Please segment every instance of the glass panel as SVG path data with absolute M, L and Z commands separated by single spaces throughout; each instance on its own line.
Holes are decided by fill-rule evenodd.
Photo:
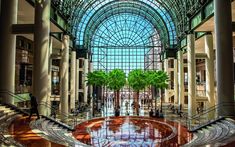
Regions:
M 150 22 L 143 17 L 133 14 L 127 13 L 123 13 L 118 15 L 114 15 L 108 18 L 99 25 L 92 37 L 91 46 L 92 55 L 94 70 L 102 70 L 109 71 L 115 68 L 123 69 L 127 75 L 130 70 L 136 69 L 136 68 L 148 70 L 157 69 L 158 65 L 160 61 L 160 53 L 162 49 L 162 43 L 158 32 Z

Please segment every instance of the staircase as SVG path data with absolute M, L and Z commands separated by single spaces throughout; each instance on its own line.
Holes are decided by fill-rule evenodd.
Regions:
M 235 105 L 235 103 L 220 103 L 208 109 L 202 113 L 196 115 L 190 118 L 186 117 L 186 121 L 184 121 L 188 123 L 186 125 L 188 128 L 189 132 L 193 132 L 193 139 L 187 144 L 183 146 L 207 146 L 205 145 L 212 146 L 222 146 L 235 141 L 235 121 L 228 116 L 229 117 L 224 117 L 218 116 L 213 119 L 208 119 L 209 114 L 214 114 L 215 117 L 216 115 L 218 110 L 224 107 L 230 107 Z
M 32 122 L 31 125 L 36 129 L 39 131 L 44 132 L 44 136 L 43 137 L 53 142 L 65 145 L 66 146 L 75 146 L 75 144 L 80 144 L 79 142 L 75 142 L 77 141 L 72 137 L 71 133 L 74 129 L 74 127 L 76 124 L 76 119 L 70 118 L 72 117 L 67 114 L 63 114 L 61 113 L 57 116 L 63 117 L 63 119 L 69 120 L 73 122 L 73 124 L 68 125 L 63 123 L 58 120 L 60 119 L 54 119 L 50 117 L 42 115 L 41 114 L 41 119 Z M 20 143 L 16 142 L 11 136 L 8 131 L 8 127 L 15 118 L 21 116 L 25 114 L 28 115 L 29 113 L 24 109 L 17 107 L 17 102 L 15 105 L 11 104 L 4 104 L 0 102 L 0 146 L 15 146 L 24 147 Z M 0 91 L 0 94 L 4 93 L 5 95 L 9 95 L 18 101 L 22 101 L 21 97 L 16 95 L 15 94 L 8 91 Z M 41 104 L 52 110 L 55 109 L 52 107 L 48 104 Z M 35 133 L 39 135 L 38 131 Z
M 46 139 L 55 143 L 60 144 L 67 146 L 81 146 L 81 145 L 81 143 L 76 140 L 72 135 L 72 130 L 74 130 L 67 125 L 53 119 L 49 117 L 43 116 L 40 120 L 33 121 L 29 124 L 33 131 L 37 130 L 35 133 Z M 13 105 L 7 104 L 1 104 L 0 107 L 0 146 L 3 147 L 15 146 L 19 147 L 23 147 L 25 146 L 14 140 L 14 139 L 10 134 L 8 129 L 12 122 L 13 121 L 18 117 L 20 117 L 24 114 L 29 114 Z M 85 147 L 87 145 L 82 145 L 83 146 Z
M 18 112 L 6 106 L 2 105 L 0 105 L 0 145 L 1 147 L 5 147 L 14 146 L 23 147 L 23 145 L 17 142 L 13 139 L 9 133 L 8 128 L 12 122 L 16 117 L 20 117 L 21 116 L 20 112 Z
M 31 122 L 30 126 L 33 130 L 37 130 L 38 131 L 34 133 L 40 133 L 41 137 L 42 137 L 53 142 L 67 146 L 79 146 L 86 147 L 87 145 L 82 143 L 78 141 L 72 136 L 72 132 L 65 128 L 60 126 L 59 125 L 44 118 L 42 118 L 42 119 L 34 121 Z
M 74 125 L 75 127 L 77 122 L 76 118 L 68 114 L 63 114 L 65 113 L 59 112 L 57 110 L 58 114 L 57 115 L 64 119 L 72 121 L 72 123 L 66 124 L 62 123 L 57 117 L 57 119 L 53 119 L 53 118 L 48 116 L 42 115 L 40 116 L 51 121 L 58 124 L 59 125 L 71 131 L 75 130 L 74 129 Z M 0 90 L 0 94 L 8 95 L 14 98 L 14 101 L 24 101 L 24 98 L 21 97 L 9 91 L 4 91 Z M 4 105 L 8 106 L 17 111 L 23 114 L 29 115 L 28 114 L 30 113 L 26 111 L 25 110 L 25 109 L 17 107 L 17 104 L 5 104 L 4 102 Z M 48 109 L 52 111 L 56 111 L 56 109 L 57 108 L 53 107 L 49 104 L 45 102 L 43 102 L 38 105 L 42 105 L 47 109 Z
M 185 147 L 198 146 L 203 146 L 207 145 L 214 146 L 222 146 L 234 141 L 235 137 L 235 121 L 229 118 L 224 118 L 226 119 L 222 119 L 212 124 L 200 129 L 195 132 L 193 138 L 189 143 L 184 145 Z

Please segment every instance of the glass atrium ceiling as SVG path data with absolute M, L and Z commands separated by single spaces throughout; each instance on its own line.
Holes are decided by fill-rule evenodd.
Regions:
M 132 4 L 135 3 L 139 3 L 140 7 L 140 9 L 145 9 L 145 13 L 149 11 L 149 8 L 144 7 L 144 5 L 150 7 L 156 11 L 158 11 L 159 16 L 163 18 L 162 19 L 166 20 L 167 17 L 170 17 L 169 21 L 165 21 L 167 22 L 165 23 L 173 21 L 174 26 L 178 36 L 181 37 L 188 28 L 188 19 L 186 16 L 187 13 L 194 14 L 202 5 L 201 1 L 206 1 L 204 0 L 52 0 L 52 1 L 57 7 L 62 14 L 68 18 L 70 26 L 74 27 L 73 34 L 80 32 L 78 25 L 82 27 L 80 23 L 86 24 L 90 17 L 95 14 L 98 10 L 102 9 L 106 9 L 108 4 L 120 2 Z
M 73 28 L 73 33 L 76 37 L 76 44 L 80 46 L 83 49 L 89 50 L 92 54 L 92 58 L 95 70 L 98 69 L 103 69 L 107 71 L 111 70 L 113 68 L 119 68 L 124 70 L 127 72 L 135 68 L 150 69 L 155 69 L 157 67 L 155 62 L 159 62 L 161 49 L 162 50 L 169 48 L 175 49 L 177 44 L 177 39 L 181 34 L 185 32 L 188 18 L 185 17 L 189 11 L 195 11 L 199 6 L 198 0 L 57 0 L 60 6 L 61 11 L 67 16 L 70 24 Z
M 161 35 L 161 39 L 164 43 L 164 45 L 173 46 L 176 44 L 176 30 L 172 18 L 169 14 L 165 8 L 155 1 L 145 0 L 132 1 L 130 0 L 121 0 L 117 1 L 111 0 L 98 0 L 93 3 L 93 4 L 88 3 L 84 3 L 86 4 L 82 10 L 78 13 L 79 19 L 76 20 L 79 22 L 75 28 L 76 30 L 77 28 L 77 43 L 80 45 L 85 45 L 85 48 L 89 48 L 89 38 L 85 37 L 93 35 L 93 32 L 99 24 L 107 18 L 113 15 L 126 12 L 135 14 L 143 16 L 146 19 L 152 23 L 155 28 L 159 31 Z M 90 7 L 87 6 L 90 4 Z
M 127 75 L 130 71 L 134 69 L 153 69 L 157 68 L 157 64 L 159 63 L 160 53 L 162 46 L 158 32 L 154 27 L 151 22 L 147 21 L 144 17 L 137 15 L 129 13 L 119 13 L 108 18 L 99 25 L 96 30 L 93 36 L 91 43 L 91 48 L 93 65 L 94 69 L 98 70 L 102 70 L 109 71 L 116 68 L 124 70 Z

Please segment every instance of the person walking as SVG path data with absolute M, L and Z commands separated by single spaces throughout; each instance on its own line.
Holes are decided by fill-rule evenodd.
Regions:
M 37 119 L 40 119 L 39 113 L 37 108 L 38 106 L 37 102 L 36 97 L 32 95 L 32 93 L 29 94 L 30 98 L 30 105 L 31 103 L 30 113 L 29 120 L 30 120 L 33 113 L 36 113 L 37 117 Z

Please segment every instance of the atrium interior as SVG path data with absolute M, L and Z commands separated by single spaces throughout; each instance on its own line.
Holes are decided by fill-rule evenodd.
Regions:
M 0 0 L 0 142 L 0 146 L 36 147 L 40 146 L 51 147 L 73 146 L 84 147 L 88 146 L 103 147 L 119 147 L 188 146 L 235 146 L 235 102 L 234 98 L 235 58 L 235 1 L 231 0 Z M 32 115 L 39 114 L 39 118 Z

